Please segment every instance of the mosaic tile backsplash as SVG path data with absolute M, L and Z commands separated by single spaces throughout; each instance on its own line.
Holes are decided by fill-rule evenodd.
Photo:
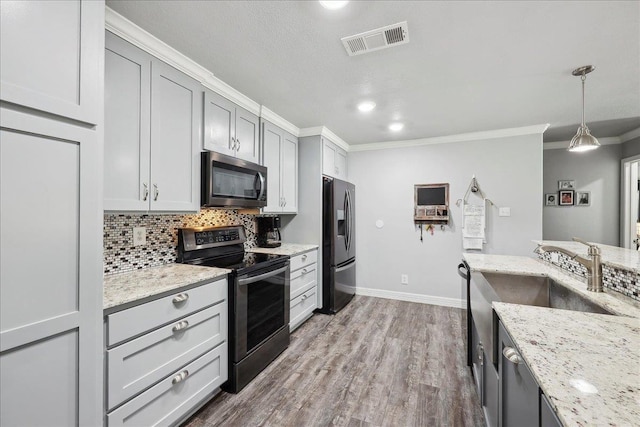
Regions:
M 633 271 L 616 268 L 607 265 L 603 265 L 603 286 L 623 294 L 636 300 L 640 301 L 640 274 Z M 586 278 L 587 274 L 586 268 L 563 253 L 558 253 L 559 257 L 558 263 L 551 262 L 551 252 L 546 252 L 539 255 L 539 257 L 570 272 Z
M 214 226 L 243 224 L 248 238 L 245 244 L 245 250 L 256 246 L 254 215 L 239 213 L 235 210 L 217 209 L 203 209 L 200 213 L 194 214 L 160 215 L 130 214 L 105 214 L 103 230 L 104 246 L 104 274 L 108 275 L 172 263 L 176 260 L 177 229 L 183 227 Z M 141 246 L 133 246 L 133 227 L 146 227 L 146 244 Z

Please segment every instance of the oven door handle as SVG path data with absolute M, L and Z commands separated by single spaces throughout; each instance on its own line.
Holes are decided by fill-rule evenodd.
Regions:
M 257 276 L 249 277 L 245 279 L 238 279 L 237 281 L 239 286 L 245 285 L 259 281 L 264 279 L 265 278 L 271 277 L 276 275 L 282 272 L 285 272 L 289 267 L 290 266 L 286 266 L 281 268 L 274 270 L 268 272 Z

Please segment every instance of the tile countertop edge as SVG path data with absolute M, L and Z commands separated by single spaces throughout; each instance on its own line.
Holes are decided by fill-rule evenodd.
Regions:
M 318 247 L 320 246 L 313 244 L 282 243 L 281 247 L 271 248 L 256 247 L 248 249 L 248 252 L 290 256 L 294 256 L 320 248 Z
M 638 372 L 631 372 L 640 362 L 640 319 L 627 317 L 575 312 L 540 307 L 494 302 L 493 307 L 540 387 L 551 403 L 554 410 L 564 425 L 637 425 L 640 415 L 636 401 L 640 388 L 638 384 Z M 612 348 L 621 349 L 625 359 L 619 358 L 620 363 L 613 363 L 610 354 Z M 580 386 L 596 386 L 597 392 L 581 391 Z M 567 328 L 567 315 L 572 318 Z M 602 331 L 608 332 L 603 338 Z
M 195 285 L 202 284 L 226 276 L 231 271 L 223 268 L 196 266 L 175 263 L 118 274 L 104 276 L 103 301 L 103 311 L 108 312 L 117 311 L 118 308 L 131 305 L 142 300 Z

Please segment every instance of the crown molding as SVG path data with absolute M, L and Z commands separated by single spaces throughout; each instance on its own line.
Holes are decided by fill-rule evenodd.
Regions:
M 353 150 L 353 146 L 351 146 L 337 135 L 333 132 L 324 126 L 314 127 L 304 128 L 299 130 L 299 137 L 315 136 L 319 135 L 328 139 L 343 149 L 348 152 Z
M 299 137 L 300 129 L 265 106 L 261 106 L 259 115 L 263 119 L 267 120 L 277 126 L 292 134 L 297 137 Z
M 214 76 L 212 72 L 157 38 L 137 25 L 111 9 L 105 5 L 105 29 L 111 32 L 170 65 L 200 82 L 205 87 L 214 91 L 256 115 L 260 115 L 260 105 L 243 94 Z
M 640 137 L 640 127 L 638 128 L 630 131 L 619 136 L 620 139 L 622 143 L 629 141 L 636 138 Z
M 531 125 L 530 126 L 468 133 L 438 137 L 425 138 L 410 140 L 393 141 L 351 145 L 349 151 L 366 151 L 418 146 L 440 144 L 463 142 L 528 135 L 537 134 L 543 134 L 549 126 L 549 124 Z
M 569 147 L 571 140 L 562 141 L 548 142 L 543 143 L 543 150 L 563 149 L 567 149 Z M 600 146 L 621 144 L 622 142 L 621 137 L 606 137 L 602 138 L 598 138 L 598 142 L 602 145 Z

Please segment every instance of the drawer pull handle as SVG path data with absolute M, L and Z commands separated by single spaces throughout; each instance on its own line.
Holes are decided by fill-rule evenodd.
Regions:
M 302 301 L 306 300 L 308 298 L 307 295 L 302 295 Z
M 184 320 L 185 321 L 182 321 L 177 324 L 172 328 L 173 332 L 178 332 L 189 327 L 189 325 L 188 321 Z
M 521 362 L 521 358 L 517 352 L 516 350 L 511 347 L 505 347 L 502 352 L 504 357 L 511 362 L 517 365 Z
M 187 293 L 182 293 L 173 298 L 173 302 L 174 304 L 178 304 L 184 302 L 188 300 L 189 296 Z
M 301 272 L 303 273 L 301 274 L 305 274 L 309 272 L 308 271 L 306 268 L 303 268 Z
M 303 254 L 301 258 L 304 262 L 307 258 L 307 255 L 305 254 L 304 256 Z
M 183 381 L 187 378 L 189 374 L 188 370 L 184 370 L 172 378 L 172 383 L 173 385 L 177 384 Z

